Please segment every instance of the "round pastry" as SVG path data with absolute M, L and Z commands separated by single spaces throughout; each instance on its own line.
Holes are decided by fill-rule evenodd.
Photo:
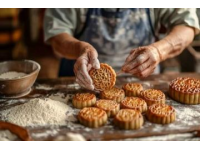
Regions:
M 169 93 L 170 97 L 179 102 L 186 104 L 200 104 L 200 80 L 192 78 L 184 77 L 179 77 L 175 79 L 169 84 Z
M 137 97 L 141 94 L 140 93 L 143 89 L 142 85 L 139 83 L 128 83 L 124 85 L 123 86 L 122 88 L 124 89 L 125 93 L 126 96 L 133 97 Z
M 116 102 L 112 100 L 105 100 L 101 99 L 97 101 L 95 105 L 97 107 L 105 111 L 106 112 L 108 117 L 111 117 L 115 116 L 120 109 L 120 104 L 119 104 Z
M 142 113 L 141 115 L 140 111 L 131 109 L 121 109 L 117 114 L 114 119 L 114 124 L 120 128 L 123 129 L 131 130 L 132 129 L 138 129 L 142 126 L 144 121 L 143 118 Z
M 147 111 L 147 106 L 146 102 L 142 99 L 137 97 L 126 97 L 125 99 L 121 101 L 121 108 L 134 109 L 138 110 L 142 113 L 146 111 Z
M 125 95 L 124 91 L 121 89 L 114 87 L 113 88 L 106 90 L 105 90 L 101 92 L 100 93 L 100 98 L 103 99 L 116 100 L 114 101 L 119 102 L 124 99 Z
M 90 77 L 92 78 L 95 89 L 101 91 L 105 90 L 110 89 L 115 85 L 116 79 L 116 74 L 114 70 L 113 70 L 111 66 L 107 65 L 108 64 L 101 63 L 100 65 L 100 69 L 96 69 L 92 68 L 89 72 Z
M 148 106 L 149 106 L 156 103 L 163 103 L 164 105 L 165 101 L 165 95 L 162 91 L 154 89 L 149 89 L 141 91 L 140 96 L 141 98 L 145 100 Z
M 176 117 L 175 109 L 171 106 L 164 104 L 154 104 L 150 106 L 149 107 L 147 113 L 147 117 L 150 122 L 161 124 L 167 124 L 171 123 L 175 121 Z
M 101 109 L 94 107 L 85 107 L 87 108 L 83 108 L 80 112 L 79 111 L 78 118 L 81 124 L 83 124 L 83 125 L 88 127 L 95 128 L 102 126 L 105 124 L 106 124 L 107 120 L 107 115 L 105 111 Z
M 81 109 L 81 108 L 93 106 L 96 102 L 96 96 L 94 94 L 88 93 L 77 93 L 73 98 L 72 103 L 75 108 Z

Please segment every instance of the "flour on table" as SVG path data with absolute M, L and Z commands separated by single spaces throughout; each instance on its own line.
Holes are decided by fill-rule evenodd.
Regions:
M 67 133 L 67 134 L 63 136 L 59 136 L 54 140 L 59 141 L 86 141 L 86 140 L 81 134 L 75 133 Z
M 44 99 L 36 99 L 38 98 L 30 100 L 28 102 L 24 104 L 18 105 L 7 110 L 5 110 L 1 112 L 2 116 L 4 116 L 5 120 L 12 123 L 22 126 L 33 126 L 52 125 L 66 125 L 66 123 L 67 117 L 66 112 L 70 110 L 71 108 L 67 105 L 61 102 L 50 99 L 42 100 Z
M 190 125 L 195 124 L 195 119 L 193 118 L 199 118 L 200 116 L 200 112 L 197 111 L 190 108 L 183 108 L 180 110 L 177 109 L 176 111 L 177 113 L 177 119 L 181 120 L 183 123 Z
M 56 93 L 49 96 L 49 98 L 54 100 L 62 102 L 66 104 L 69 103 L 67 102 L 73 98 L 73 94 L 67 94 L 66 97 L 64 93 L 57 92 L 59 93 Z
M 11 71 L 7 72 L 0 74 L 0 79 L 17 79 L 22 77 L 26 75 L 27 75 L 27 74 L 23 72 L 22 72 Z
M 13 134 L 8 130 L 0 130 L 0 141 L 13 141 L 17 139 L 17 136 Z
M 34 88 L 41 90 L 52 90 L 54 88 L 49 86 L 49 85 L 44 84 L 40 84 L 38 85 Z
M 73 89 L 77 90 L 81 88 L 81 86 L 79 84 L 75 83 L 73 84 L 68 84 L 67 87 L 69 89 Z

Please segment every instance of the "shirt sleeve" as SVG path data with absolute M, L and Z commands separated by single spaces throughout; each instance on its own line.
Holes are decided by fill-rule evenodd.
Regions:
M 174 26 L 179 25 L 185 25 L 194 28 L 195 34 L 198 34 L 200 32 L 199 21 L 196 13 L 196 9 L 194 8 L 158 8 L 156 9 L 155 7 L 155 20 L 157 23 L 161 23 L 168 31 L 169 32 Z
M 46 42 L 52 37 L 62 33 L 67 33 L 71 35 L 74 35 L 75 31 L 77 27 L 77 25 L 80 21 L 78 16 L 80 16 L 79 11 L 80 10 L 73 8 L 67 9 L 53 8 L 49 8 L 51 9 L 46 9 L 45 13 L 44 22 L 44 38 L 45 42 Z

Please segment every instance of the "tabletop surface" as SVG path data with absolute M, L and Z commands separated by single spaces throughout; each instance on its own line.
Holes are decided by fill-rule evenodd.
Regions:
M 113 126 L 111 118 L 105 126 L 95 129 L 88 128 L 81 125 L 76 118 L 77 118 L 77 114 L 79 110 L 72 107 L 71 98 L 75 93 L 79 92 L 83 92 L 87 91 L 74 82 L 75 81 L 73 77 L 66 78 L 50 79 L 43 79 L 37 80 L 33 87 L 31 92 L 28 96 L 18 99 L 0 99 L 0 119 L 2 119 L 1 112 L 2 111 L 14 106 L 24 103 L 33 98 L 46 98 L 57 99 L 63 102 L 68 104 L 72 109 L 74 111 L 68 114 L 67 118 L 75 118 L 75 119 L 66 119 L 66 125 L 62 126 L 50 126 L 30 127 L 26 127 L 30 133 L 33 140 L 53 140 L 60 135 L 63 135 L 69 132 L 78 133 L 82 134 L 87 140 L 200 140 L 196 135 L 200 128 L 200 105 L 187 105 L 181 104 L 171 99 L 168 95 L 168 90 L 169 82 L 173 79 L 177 77 L 192 77 L 200 79 L 200 74 L 194 73 L 183 73 L 179 74 L 166 74 L 152 75 L 147 78 L 143 79 L 134 78 L 133 76 L 121 76 L 117 77 L 116 86 L 121 87 L 124 83 L 133 82 L 137 82 L 142 84 L 145 89 L 152 88 L 159 89 L 165 93 L 166 97 L 166 103 L 172 105 L 176 109 L 177 117 L 176 121 L 174 123 L 167 125 L 163 125 L 155 124 L 148 122 L 144 116 L 145 122 L 142 128 L 138 130 L 121 130 Z M 98 93 L 97 96 L 98 99 Z

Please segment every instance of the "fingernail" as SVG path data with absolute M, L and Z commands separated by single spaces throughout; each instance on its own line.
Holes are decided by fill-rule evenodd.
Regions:
M 100 69 L 100 64 L 95 64 L 94 67 L 96 69 Z

